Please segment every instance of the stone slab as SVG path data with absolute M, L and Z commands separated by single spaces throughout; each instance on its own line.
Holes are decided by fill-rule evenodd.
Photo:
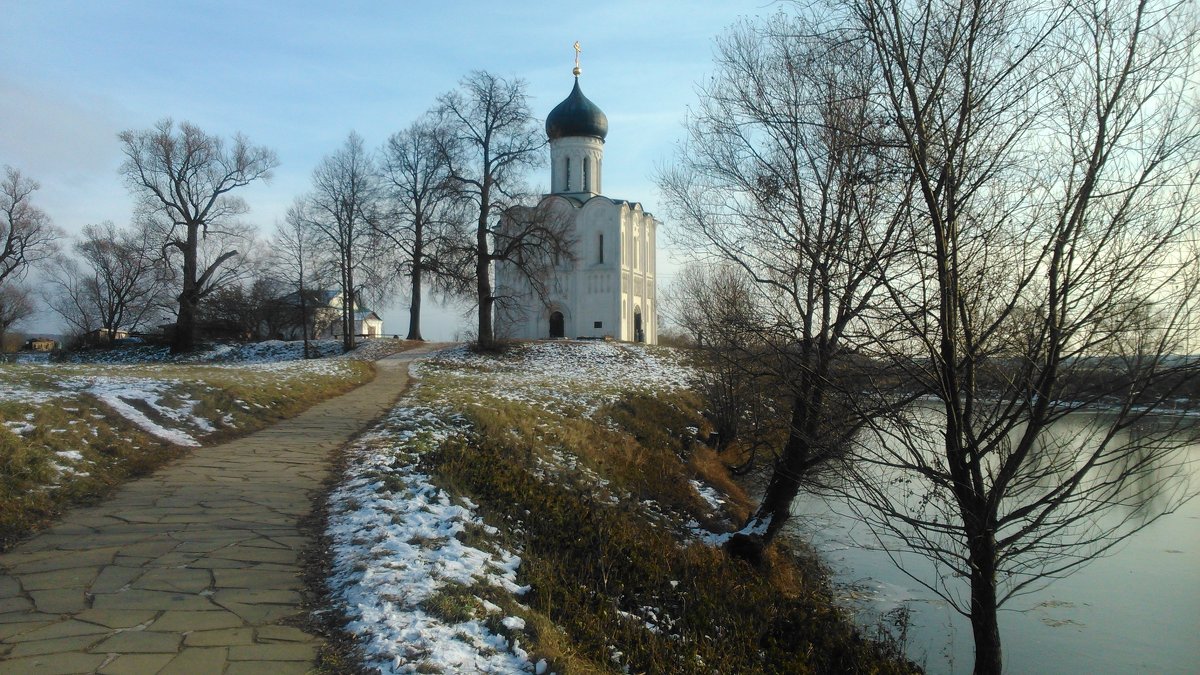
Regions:
M 159 675 L 197 675 L 203 673 L 223 673 L 227 663 L 227 648 L 219 647 L 192 647 L 182 649 L 159 673 Z M 273 671 L 260 670 L 264 675 Z
M 153 630 L 183 632 L 193 630 L 208 630 L 239 627 L 245 624 L 244 620 L 236 614 L 222 609 L 215 609 L 211 611 L 166 611 L 152 625 Z
M 93 607 L 100 609 L 126 609 L 131 610 L 142 609 L 165 610 L 205 610 L 216 609 L 207 597 L 201 595 L 137 589 L 132 589 L 122 592 L 107 594 L 96 594 L 93 599 Z
M 98 674 L 103 675 L 155 675 L 174 658 L 175 654 L 124 654 L 116 657 L 99 669 Z
M 136 653 L 168 653 L 173 654 L 178 651 L 182 637 L 179 633 L 169 632 L 141 631 L 125 631 L 116 634 L 95 645 L 91 651 L 96 652 L 125 654 Z
M 33 601 L 37 611 L 50 614 L 63 614 L 81 611 L 87 607 L 84 588 L 78 588 L 56 589 L 29 591 L 29 595 Z
M 25 658 L 14 658 L 0 662 L 0 675 L 70 675 L 95 672 L 108 658 L 104 655 L 87 654 L 76 652 L 70 652 L 61 654 L 38 655 Z
M 254 644 L 254 628 L 243 627 L 201 631 L 194 631 L 187 634 L 184 639 L 184 644 L 190 646 L 222 646 L 245 645 Z
M 316 654 L 316 646 L 312 644 L 290 643 L 279 643 L 275 644 L 261 644 L 245 646 L 234 646 L 229 649 L 229 661 L 300 661 L 311 662 L 315 660 Z

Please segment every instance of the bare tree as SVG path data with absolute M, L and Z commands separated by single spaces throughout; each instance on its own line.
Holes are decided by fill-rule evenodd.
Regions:
M 319 290 L 319 283 L 314 283 L 317 264 L 317 233 L 307 226 L 302 216 L 303 200 L 298 200 L 288 212 L 284 224 L 278 227 L 271 244 L 271 264 L 269 268 L 284 288 L 291 290 L 282 300 L 284 312 L 295 313 L 294 320 L 285 320 L 284 325 L 298 327 L 303 336 L 305 359 L 312 355 L 309 342 L 312 333 L 311 319 L 316 303 L 315 292 Z
M 240 234 L 236 217 L 248 211 L 248 204 L 230 193 L 257 180 L 268 180 L 278 162 L 275 153 L 264 146 L 254 146 L 239 134 L 228 149 L 221 138 L 209 135 L 194 125 L 184 122 L 176 129 L 171 119 L 164 119 L 148 130 L 123 132 L 119 135 L 126 158 L 121 168 L 126 182 L 139 200 L 143 213 L 160 227 L 164 254 L 177 253 L 181 259 L 181 281 L 176 328 L 173 336 L 172 352 L 191 352 L 196 346 L 196 311 L 204 295 L 219 287 L 218 274 L 239 253 L 232 249 L 222 249 L 206 260 L 201 257 L 202 242 L 224 235 Z
M 906 271 L 888 275 L 889 306 L 878 313 L 876 341 L 916 391 L 932 393 L 936 404 L 910 406 L 877 423 L 858 448 L 857 479 L 843 492 L 889 552 L 914 551 L 935 562 L 936 579 L 909 573 L 972 620 L 976 673 L 1001 673 L 1001 640 L 995 612 L 1007 602 L 1087 563 L 1190 496 L 1177 480 L 1186 468 L 1179 451 L 1194 425 L 1161 413 L 1196 374 L 1196 360 L 1179 356 L 1195 329 L 1194 245 L 1200 118 L 1196 113 L 1196 22 L 1191 6 L 1182 2 L 1078 0 L 1038 3 L 1016 0 L 947 3 L 918 0 L 854 0 L 835 28 L 847 42 L 861 44 L 882 73 L 877 101 L 899 150 L 894 169 L 912 178 L 919 196 L 912 202 Z
M 383 193 L 380 178 L 374 162 L 364 149 L 362 138 L 352 131 L 340 150 L 324 158 L 313 173 L 313 189 L 298 205 L 289 216 L 319 235 L 321 242 L 329 245 L 328 255 L 342 292 L 342 325 L 343 347 L 347 352 L 355 347 L 355 316 L 364 279 L 380 281 L 372 267 L 376 250 L 371 241 L 381 215 Z
M 435 111 L 439 121 L 449 132 L 444 149 L 452 182 L 461 196 L 469 202 L 474 223 L 474 243 L 465 256 L 473 270 L 472 279 L 478 304 L 477 340 L 481 348 L 491 348 L 495 342 L 493 309 L 496 299 L 492 279 L 492 266 L 497 261 L 539 260 L 567 254 L 568 250 L 559 235 L 562 230 L 546 210 L 528 211 L 518 214 L 510 210 L 531 200 L 522 182 L 524 173 L 541 162 L 546 140 L 530 113 L 523 79 L 508 80 L 485 71 L 476 71 L 461 79 L 459 89 L 440 96 Z
M 11 327 L 32 315 L 34 311 L 34 305 L 28 289 L 10 282 L 0 287 L 0 350 L 5 343 L 4 338 Z
M 753 281 L 742 268 L 725 261 L 714 264 L 693 263 L 682 268 L 672 283 L 663 289 L 660 304 L 665 319 L 685 332 L 702 364 L 696 386 L 707 403 L 705 414 L 714 427 L 716 449 L 719 453 L 733 449 L 740 455 L 732 471 L 742 475 L 757 465 L 759 450 L 775 451 L 773 446 L 780 436 L 775 402 L 768 392 L 780 388 L 770 363 L 770 349 L 761 339 L 761 328 L 765 320 L 756 304 L 758 297 Z
M 383 150 L 382 168 L 388 187 L 391 215 L 378 230 L 379 236 L 394 248 L 397 271 L 410 279 L 408 295 L 410 299 L 408 340 L 422 340 L 420 322 L 423 281 L 432 280 L 434 290 L 443 294 L 463 294 L 468 291 L 462 282 L 470 272 L 456 268 L 464 260 L 460 252 L 470 248 L 470 238 L 464 227 L 466 213 L 455 183 L 451 180 L 449 156 L 443 151 L 452 144 L 446 137 L 447 129 L 426 118 L 390 137 Z
M 109 221 L 99 225 L 88 225 L 83 229 L 82 239 L 73 246 L 77 259 L 60 258 L 48 273 L 46 300 L 51 309 L 60 315 L 76 334 L 83 335 L 99 329 L 111 335 L 118 330 L 136 331 L 159 316 L 169 303 L 169 287 L 173 282 L 171 270 L 162 257 L 152 232 L 146 227 L 119 228 Z
M 58 250 L 57 242 L 63 233 L 52 224 L 48 215 L 31 203 L 31 195 L 41 187 L 37 182 L 24 177 L 19 170 L 5 165 L 3 180 L 0 184 L 0 264 L 0 286 L 8 279 L 21 280 L 31 265 L 51 258 Z
M 788 425 L 763 498 L 741 533 L 731 540 L 731 550 L 755 559 L 789 519 L 791 504 L 803 484 L 844 454 L 850 438 L 872 407 L 860 399 L 856 353 L 867 348 L 862 313 L 874 303 L 898 233 L 897 206 L 906 200 L 905 183 L 892 179 L 884 156 L 889 150 L 876 135 L 877 122 L 870 100 L 877 72 L 855 45 L 817 34 L 808 22 L 779 15 L 762 23 L 740 25 L 716 41 L 717 74 L 700 88 L 701 99 L 688 122 L 688 137 L 673 168 L 659 177 L 677 237 L 709 256 L 737 265 L 752 283 L 745 288 L 756 311 L 711 323 L 702 339 L 720 347 L 721 358 L 755 377 L 770 375 L 783 388 L 789 400 Z

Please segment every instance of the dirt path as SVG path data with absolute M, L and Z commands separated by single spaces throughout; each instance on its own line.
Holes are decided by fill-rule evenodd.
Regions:
M 319 638 L 280 622 L 298 613 L 303 583 L 298 555 L 312 541 L 300 531 L 298 523 L 310 510 L 310 499 L 328 473 L 330 454 L 386 411 L 407 385 L 407 363 L 435 347 L 425 346 L 378 361 L 375 380 L 277 425 L 223 445 L 201 449 L 146 478 L 130 482 L 102 505 L 74 510 L 59 523 L 0 557 L 0 674 L 111 673 L 304 673 L 313 668 Z

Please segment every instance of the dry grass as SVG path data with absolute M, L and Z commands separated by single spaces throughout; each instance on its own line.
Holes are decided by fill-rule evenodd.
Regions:
M 181 450 L 152 437 L 112 414 L 89 397 L 81 397 L 66 405 L 45 404 L 35 405 L 13 402 L 0 402 L 0 421 L 18 420 L 32 425 L 34 429 L 22 435 L 0 425 L 0 550 L 5 550 L 21 538 L 47 525 L 68 505 L 92 503 L 104 496 L 123 480 L 147 473 L 179 454 Z M 58 453 L 78 453 L 79 460 Z
M 559 673 L 651 672 L 656 673 L 902 673 L 916 670 L 861 635 L 833 601 L 819 567 L 803 565 L 787 549 L 771 548 L 765 573 L 689 537 L 683 523 L 692 519 L 713 530 L 745 519 L 751 502 L 729 476 L 719 456 L 694 440 L 708 431 L 693 393 L 631 392 L 600 406 L 589 419 L 571 407 L 496 396 L 478 373 L 426 369 L 417 396 L 420 403 L 446 405 L 464 417 L 473 431 L 469 438 L 448 441 L 422 454 L 420 464 L 444 490 L 473 499 L 485 520 L 501 530 L 501 545 L 521 553 L 520 583 L 532 586 L 519 605 L 500 596 L 488 599 L 526 620 L 520 643 Z M 471 599 L 489 591 L 475 587 L 438 595 L 435 611 L 456 619 L 474 615 Z M 714 513 L 688 482 L 692 478 L 716 487 L 728 496 L 724 513 Z
M 98 501 L 123 481 L 147 473 L 186 451 L 142 430 L 87 393 L 63 393 L 58 385 L 65 378 L 94 377 L 144 378 L 172 382 L 159 403 L 190 407 L 193 415 L 209 420 L 216 430 L 206 432 L 168 418 L 135 400 L 129 403 L 160 426 L 180 429 L 210 445 L 252 432 L 299 413 L 315 403 L 347 391 L 374 376 L 370 362 L 346 360 L 326 374 L 200 365 L 126 366 L 80 365 L 26 366 L 0 366 L 0 386 L 30 394 L 16 399 L 0 400 L 0 551 L 53 521 L 66 507 Z M 39 402 L 40 395 L 52 392 L 55 397 Z

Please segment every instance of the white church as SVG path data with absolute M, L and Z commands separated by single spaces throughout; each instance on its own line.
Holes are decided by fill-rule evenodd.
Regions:
M 496 294 L 507 296 L 507 302 L 497 305 L 496 332 L 498 337 L 533 339 L 573 337 L 610 339 L 657 344 L 655 268 L 657 220 L 639 204 L 602 195 L 603 155 L 608 126 L 607 116 L 581 92 L 578 62 L 574 70 L 575 80 L 571 93 L 549 113 L 545 125 L 551 152 L 550 194 L 544 196 L 538 206 L 569 222 L 570 237 L 575 242 L 574 259 L 555 266 L 546 283 L 546 295 L 540 298 L 515 268 L 500 261 L 496 267 Z

